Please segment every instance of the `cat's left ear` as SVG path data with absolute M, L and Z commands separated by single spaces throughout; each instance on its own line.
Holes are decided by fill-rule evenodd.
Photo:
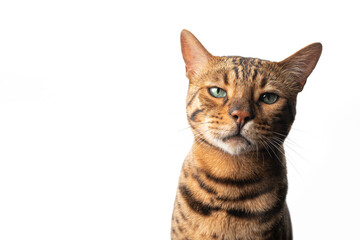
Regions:
M 302 91 L 308 77 L 311 73 L 315 67 L 320 57 L 322 50 L 322 43 L 313 43 L 300 50 L 294 54 L 282 61 L 277 63 L 286 74 L 289 79 L 299 82 L 300 83 L 299 87 L 299 91 Z

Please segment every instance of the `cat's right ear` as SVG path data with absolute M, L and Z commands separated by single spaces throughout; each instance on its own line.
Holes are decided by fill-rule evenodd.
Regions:
M 194 75 L 198 75 L 204 67 L 208 64 L 209 60 L 213 57 L 204 47 L 200 42 L 192 33 L 187 30 L 183 29 L 181 33 L 181 47 L 182 53 L 186 66 L 186 75 L 190 80 Z

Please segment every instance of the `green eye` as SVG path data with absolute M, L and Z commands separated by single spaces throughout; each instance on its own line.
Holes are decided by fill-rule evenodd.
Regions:
M 260 100 L 267 104 L 272 104 L 276 102 L 278 100 L 279 96 L 277 94 L 271 93 L 263 93 L 265 94 L 261 95 Z
M 226 92 L 223 89 L 215 87 L 211 87 L 213 88 L 209 88 L 209 93 L 214 97 L 219 98 L 223 98 L 227 96 Z

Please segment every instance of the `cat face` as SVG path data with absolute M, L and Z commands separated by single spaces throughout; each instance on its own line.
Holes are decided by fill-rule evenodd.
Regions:
M 302 89 L 307 79 L 317 62 L 321 52 L 321 46 L 318 42 L 303 49 L 281 62 L 271 62 L 253 58 L 233 57 L 213 57 L 190 32 L 184 30 L 181 36 L 182 50 L 189 80 L 189 87 L 187 99 L 187 112 L 188 120 L 196 140 L 221 149 L 229 154 L 236 155 L 247 152 L 258 151 L 270 145 L 275 148 L 281 144 L 287 135 L 294 120 L 295 114 L 296 96 Z

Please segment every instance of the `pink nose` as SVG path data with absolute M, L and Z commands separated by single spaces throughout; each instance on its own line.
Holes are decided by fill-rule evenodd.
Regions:
M 232 112 L 231 115 L 237 123 L 238 124 L 239 124 L 241 128 L 250 118 L 251 117 L 250 112 L 246 111 L 236 110 Z

